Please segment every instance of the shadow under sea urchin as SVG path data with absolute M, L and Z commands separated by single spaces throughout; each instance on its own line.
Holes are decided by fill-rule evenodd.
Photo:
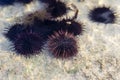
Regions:
M 62 31 L 57 31 L 59 32 L 56 32 L 52 35 L 49 37 L 48 44 L 49 51 L 53 53 L 51 54 L 55 55 L 53 56 L 57 58 L 62 58 L 63 59 L 72 57 L 76 55 L 78 51 L 77 48 L 78 50 L 77 45 L 77 43 L 74 36 L 70 33 Z

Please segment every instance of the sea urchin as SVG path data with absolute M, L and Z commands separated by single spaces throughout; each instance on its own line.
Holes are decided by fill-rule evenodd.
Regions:
M 58 0 L 57 2 L 57 0 L 53 0 L 53 1 L 49 3 L 48 7 L 47 11 L 48 9 L 48 13 L 50 13 L 53 18 L 61 17 L 62 16 L 67 13 L 67 8 L 66 4 Z
M 16 24 L 10 27 L 11 28 L 6 28 L 5 31 L 4 35 L 6 35 L 4 36 L 10 40 L 10 41 L 14 42 L 16 38 L 24 29 L 23 25 L 24 26 L 25 25 L 18 24 Z
M 73 35 L 73 34 L 67 32 L 61 31 L 57 31 L 59 32 L 56 32 L 52 35 L 49 37 L 48 44 L 49 51 L 51 51 L 54 56 L 54 57 L 59 58 L 63 58 L 61 59 L 65 58 L 68 58 L 76 55 L 78 51 L 77 48 L 77 43 L 74 36 Z
M 25 56 L 29 56 L 35 54 L 37 54 L 40 50 L 41 52 L 42 47 L 44 43 L 43 39 L 37 34 L 32 32 L 25 32 L 20 34 L 19 34 L 18 38 L 17 36 L 15 43 L 14 41 L 14 49 L 16 52 Z
M 59 30 L 68 31 L 69 33 L 73 33 L 74 36 L 82 34 L 83 29 L 82 25 L 83 26 L 82 24 L 73 20 L 62 20 L 62 22 L 61 20 L 59 24 L 61 29 Z
M 115 16 L 113 11 L 108 7 L 98 7 L 96 8 L 95 8 L 92 10 L 91 11 L 89 14 L 89 16 L 91 20 L 96 22 L 108 24 L 106 23 L 114 23 L 115 19 Z

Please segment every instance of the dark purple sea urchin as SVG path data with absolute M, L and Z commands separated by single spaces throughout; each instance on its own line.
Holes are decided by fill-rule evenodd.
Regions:
M 94 9 L 90 11 L 89 16 L 89 18 L 93 21 L 101 23 L 106 23 L 104 24 L 110 23 L 114 23 L 115 21 L 115 14 L 114 16 L 115 13 L 108 7 L 96 7 L 98 8 L 94 8 Z
M 72 57 L 76 55 L 78 51 L 77 48 L 77 43 L 74 36 L 73 35 L 73 34 L 67 32 L 61 31 L 57 31 L 59 32 L 56 32 L 52 35 L 49 37 L 48 44 L 49 51 L 51 51 L 54 56 L 54 57 L 59 58 L 63 58 L 61 59 L 66 58 Z
M 67 8 L 65 3 L 58 1 L 54 3 L 49 6 L 49 8 L 52 8 L 48 10 L 50 11 L 50 12 L 52 16 L 53 17 L 59 17 L 67 13 Z
M 44 41 L 38 34 L 31 32 L 23 32 L 25 33 L 20 33 L 18 37 L 16 39 L 14 43 L 14 50 L 18 53 L 23 55 L 27 57 L 31 55 L 36 54 L 41 51 L 42 47 L 43 43 L 44 45 Z
M 68 9 L 65 3 L 60 1 L 61 0 L 39 0 L 41 1 L 48 4 L 48 8 L 47 9 L 48 13 L 50 13 L 53 18 L 59 17 L 67 13 L 67 9 Z
M 14 42 L 16 38 L 24 29 L 23 25 L 19 24 L 16 24 L 12 26 L 9 28 L 5 29 L 5 33 L 4 34 L 6 37 L 7 38 L 11 41 Z
M 61 20 L 63 21 L 59 21 L 61 22 L 59 23 L 61 27 L 59 28 L 62 28 L 58 30 L 68 31 L 68 32 L 73 34 L 74 36 L 82 34 L 83 29 L 82 25 L 83 26 L 82 24 L 73 20 Z

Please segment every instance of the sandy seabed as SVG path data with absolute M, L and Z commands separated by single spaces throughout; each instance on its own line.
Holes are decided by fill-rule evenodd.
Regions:
M 119 80 L 120 78 L 120 0 L 85 0 L 80 2 L 76 0 L 70 0 L 70 2 L 76 5 L 79 10 L 79 14 L 77 19 L 75 20 L 81 22 L 85 25 L 84 26 L 85 30 L 83 34 L 84 35 L 77 36 L 76 38 L 78 42 L 79 46 L 79 51 L 78 55 L 71 59 L 67 60 L 55 59 L 57 58 L 52 57 L 46 48 L 41 52 L 43 54 L 40 54 L 31 58 L 26 58 L 18 55 L 14 55 L 16 54 L 10 50 L 11 43 L 4 37 L 2 33 L 3 33 L 5 28 L 9 28 L 9 26 L 14 24 L 16 23 L 15 18 L 16 18 L 37 10 L 38 9 L 42 10 L 44 8 L 41 6 L 45 4 L 34 2 L 33 2 L 25 6 L 21 4 L 16 4 L 9 6 L 1 6 L 0 9 L 0 60 L 0 80 Z M 88 17 L 89 11 L 93 8 L 97 6 L 104 6 L 102 5 L 109 6 L 115 11 L 118 16 L 116 20 L 116 23 L 112 24 L 106 24 L 92 22 Z

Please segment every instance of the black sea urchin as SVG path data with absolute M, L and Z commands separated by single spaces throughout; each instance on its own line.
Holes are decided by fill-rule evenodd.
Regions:
M 47 8 L 48 12 L 49 13 L 50 13 L 53 18 L 59 17 L 62 16 L 67 13 L 67 8 L 66 4 L 58 0 L 59 1 L 56 0 L 54 0 L 50 1 L 52 0 L 48 1 L 48 0 L 46 1 L 50 4 L 48 4 L 48 10 Z
M 14 50 L 18 53 L 27 57 L 28 56 L 35 54 L 37 54 L 40 50 L 41 52 L 42 47 L 44 43 L 44 41 L 38 34 L 31 32 L 25 32 L 20 34 L 19 34 L 18 38 L 17 36 L 15 43 L 14 41 Z
M 107 24 L 108 23 L 114 23 L 115 21 L 115 16 L 113 11 L 111 10 L 109 9 L 111 8 L 105 7 L 96 7 L 98 8 L 94 8 L 94 9 L 90 11 L 89 16 L 92 21 L 103 23 Z
M 52 35 L 49 37 L 48 43 L 49 51 L 51 51 L 54 56 L 54 57 L 59 58 L 63 58 L 61 59 L 65 58 L 68 58 L 76 55 L 78 51 L 77 48 L 77 43 L 73 35 L 70 33 L 62 31 L 57 31 L 59 32 L 56 32 Z
M 60 24 L 61 28 L 60 26 L 61 30 L 65 31 L 69 31 L 68 32 L 73 34 L 74 36 L 82 34 L 83 28 L 82 29 L 82 24 L 77 22 L 73 20 L 68 21 L 70 20 L 63 20 L 58 24 Z
M 15 41 L 16 38 L 24 29 L 23 25 L 19 24 L 16 24 L 10 27 L 11 28 L 6 29 L 4 34 L 6 37 L 7 38 L 11 41 Z

